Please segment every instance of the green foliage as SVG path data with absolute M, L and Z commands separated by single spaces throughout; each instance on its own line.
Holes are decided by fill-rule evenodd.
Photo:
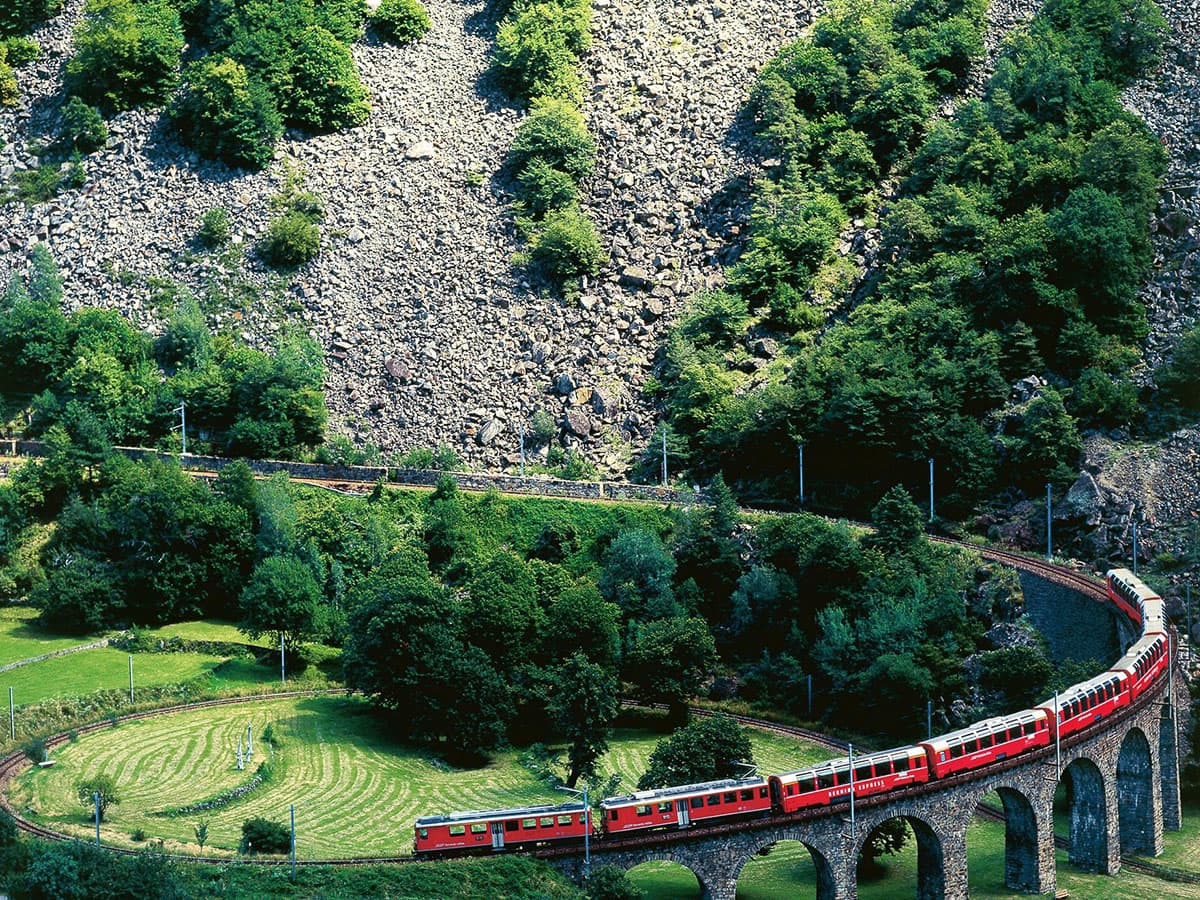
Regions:
M 239 628 L 254 639 L 266 634 L 272 634 L 276 644 L 282 636 L 286 645 L 294 647 L 317 636 L 321 627 L 320 590 L 311 568 L 301 560 L 290 556 L 270 556 L 258 563 L 240 596 L 239 603 L 243 618 Z
M 62 0 L 8 0 L 0 10 L 0 37 L 4 37 L 23 34 L 36 24 L 57 14 L 62 6 Z
M 284 130 L 275 100 L 265 86 L 250 74 L 243 64 L 227 56 L 216 54 L 199 59 L 185 69 L 182 88 L 170 106 L 170 115 L 184 142 L 205 156 L 223 161 L 231 165 L 261 168 L 271 160 L 275 144 Z
M 287 825 L 260 817 L 244 820 L 242 827 L 242 837 L 238 852 L 249 855 L 262 853 L 271 854 L 281 854 L 288 853 L 291 847 L 291 834 Z
M 542 158 L 534 158 L 518 173 L 517 180 L 520 187 L 520 195 L 525 210 L 537 217 L 545 216 L 549 211 L 570 206 L 575 203 L 578 191 L 576 182 L 566 173 L 554 168 Z
M 1014 646 L 983 653 L 980 657 L 980 687 L 985 690 L 998 693 L 1002 699 L 996 706 L 995 713 L 1029 707 L 1045 698 L 1050 680 L 1054 673 L 1054 667 L 1041 646 Z
M 366 90 L 360 81 L 348 48 L 321 26 L 313 26 L 304 30 L 298 37 L 290 74 L 291 90 L 281 106 L 286 119 L 297 126 L 315 132 L 325 132 L 354 127 L 363 123 L 369 115 L 370 107 Z
M 595 142 L 587 131 L 583 118 L 577 107 L 563 99 L 546 96 L 534 100 L 529 114 L 520 125 L 509 154 L 509 165 L 519 171 L 538 158 L 578 182 L 594 170 L 596 153 Z
M 588 900 L 641 900 L 644 893 L 630 881 L 625 870 L 613 865 L 604 865 L 593 870 L 586 886 Z
M 83 153 L 88 153 L 103 147 L 108 137 L 108 130 L 96 108 L 88 105 L 76 96 L 71 96 L 63 108 L 59 133 L 59 139 L 63 144 Z
M 83 21 L 74 34 L 75 55 L 66 64 L 65 81 L 69 90 L 86 101 L 108 109 L 121 110 L 145 104 L 160 104 L 166 101 L 175 87 L 180 56 L 184 42 L 178 14 L 173 6 L 165 2 L 135 2 L 131 0 L 88 0 Z
M 292 268 L 305 264 L 315 258 L 320 250 L 321 233 L 319 227 L 307 216 L 298 212 L 288 212 L 272 221 L 258 246 L 258 251 L 267 263 L 275 267 Z
M 103 822 L 108 808 L 120 803 L 114 779 L 107 775 L 97 775 L 90 778 L 81 780 L 75 784 L 77 798 L 82 805 L 90 810 Z
M 597 774 L 597 760 L 607 752 L 610 731 L 620 709 L 617 681 L 612 674 L 580 653 L 576 653 L 557 668 L 552 678 L 552 688 L 547 705 L 547 711 L 561 734 L 568 744 L 567 755 L 569 763 L 567 786 L 574 787 L 581 777 L 591 779 Z
M 1185 332 L 1177 338 L 1170 361 L 1159 368 L 1155 375 L 1155 379 L 1161 391 L 1171 400 L 1190 410 L 1200 410 L 1200 328 L 1194 328 Z
M 404 45 L 420 39 L 429 29 L 431 24 L 428 12 L 418 0 L 383 0 L 371 16 L 372 26 L 385 38 L 399 45 Z
M 529 425 L 526 435 L 527 445 L 535 447 L 549 443 L 558 433 L 558 427 L 554 418 L 548 411 L 539 408 L 532 413 L 529 420 Z
M 218 248 L 228 243 L 230 238 L 230 219 L 228 211 L 224 208 L 219 206 L 208 209 L 203 215 L 197 237 L 203 246 L 210 248 Z
M 539 97 L 559 99 L 579 103 L 582 99 L 582 89 L 575 68 L 577 58 L 589 45 L 590 5 L 582 0 L 549 0 L 544 2 L 514 4 L 497 29 L 493 65 L 501 81 L 513 96 L 531 100 Z
M 748 772 L 745 765 L 753 765 L 754 759 L 748 731 L 726 715 L 717 715 L 699 719 L 658 743 L 650 757 L 647 771 L 638 782 L 638 789 L 643 790 L 685 784 L 691 784 L 743 776 Z
M 718 659 L 714 641 L 706 622 L 699 618 L 672 617 L 646 622 L 638 627 L 632 637 L 632 644 L 623 661 L 624 677 L 636 686 L 640 697 L 650 701 L 666 703 L 672 717 L 680 721 L 685 717 L 687 702 L 697 694 L 701 685 L 712 673 Z
M 873 542 L 886 553 L 910 551 L 924 534 L 924 521 L 921 512 L 907 491 L 901 485 L 890 488 L 872 510 L 871 519 L 876 528 Z
M 0 44 L 0 107 L 15 106 L 19 99 L 19 90 L 15 74 L 7 61 L 7 53 L 4 47 Z
M 576 207 L 551 211 L 535 229 L 531 242 L 529 257 L 534 266 L 545 275 L 553 279 L 562 280 L 579 275 L 591 275 L 597 272 L 604 257 L 594 223 Z
M 448 445 L 439 445 L 436 449 L 416 448 L 407 452 L 396 464 L 402 468 L 429 469 L 441 471 L 463 471 L 464 467 L 463 459 Z
M 45 761 L 50 757 L 45 739 L 38 737 L 28 741 L 21 747 L 22 751 L 31 762 L 35 764 L 39 764 Z
M 7 63 L 13 67 L 19 67 L 37 59 L 41 52 L 40 46 L 34 39 L 23 36 L 12 36 L 0 40 L 0 51 L 6 58 Z
M 673 616 L 677 610 L 671 581 L 676 569 L 675 560 L 657 536 L 649 531 L 639 529 L 620 533 L 612 542 L 606 554 L 604 567 L 598 580 L 598 588 L 605 599 L 619 605 L 627 619 L 640 621 Z

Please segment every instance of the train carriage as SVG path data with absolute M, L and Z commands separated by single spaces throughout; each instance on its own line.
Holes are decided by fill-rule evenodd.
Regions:
M 1128 569 L 1120 568 L 1108 571 L 1106 578 L 1107 592 L 1114 605 L 1140 627 L 1143 633 L 1165 631 L 1166 626 L 1162 598 Z
M 1144 636 L 1132 645 L 1126 653 L 1112 666 L 1110 671 L 1125 673 L 1128 677 L 1128 688 L 1131 702 L 1152 685 L 1169 664 L 1169 636 L 1163 633 L 1152 633 Z
M 757 778 L 731 779 L 638 792 L 630 795 L 608 798 L 601 802 L 604 832 L 613 833 L 660 827 L 682 827 L 728 817 L 764 815 L 771 811 L 771 803 L 767 780 Z
M 963 771 L 972 770 L 1016 755 L 1035 747 L 1048 745 L 1051 739 L 1048 722 L 1049 713 L 1041 709 L 1033 709 L 980 721 L 966 728 L 923 742 L 920 746 L 927 756 L 930 770 L 934 778 L 942 778 Z
M 851 789 L 850 762 L 847 757 L 828 761 L 810 768 L 773 776 L 769 779 L 772 800 L 776 809 L 790 814 L 803 809 L 848 801 Z M 854 760 L 853 790 L 856 798 L 875 794 L 930 780 L 926 755 L 919 747 L 903 747 L 862 756 Z
M 473 851 L 496 852 L 512 847 L 526 846 L 553 841 L 582 840 L 593 820 L 581 802 L 484 811 L 469 811 L 417 818 L 415 825 L 414 851 L 418 854 L 460 853 Z
M 1046 712 L 1050 720 L 1050 737 L 1063 737 L 1076 732 L 1109 715 L 1121 707 L 1129 705 L 1132 699 L 1129 687 L 1130 675 L 1124 671 L 1109 671 L 1072 687 L 1059 695 L 1057 710 L 1053 697 L 1036 708 Z

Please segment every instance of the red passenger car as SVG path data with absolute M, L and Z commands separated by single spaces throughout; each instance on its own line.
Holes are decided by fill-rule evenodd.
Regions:
M 849 761 L 848 757 L 828 761 L 813 767 L 770 777 L 771 795 L 775 808 L 785 813 L 792 813 L 806 808 L 829 805 L 849 800 L 851 785 Z M 929 774 L 925 752 L 919 747 L 904 747 L 854 758 L 853 788 L 856 799 L 914 784 L 928 782 Z
M 582 840 L 591 822 L 591 817 L 582 803 L 575 802 L 554 806 L 541 806 L 485 811 L 458 812 L 440 816 L 427 816 L 416 819 L 414 848 L 417 854 L 458 853 L 474 851 L 500 851 L 506 848 L 526 846 L 551 841 Z
M 1122 671 L 1110 671 L 1073 686 L 1059 696 L 1056 710 L 1053 698 L 1038 706 L 1038 710 L 1044 710 L 1050 718 L 1050 736 L 1053 741 L 1056 733 L 1061 738 L 1084 728 L 1131 702 L 1129 673 Z
M 1033 748 L 1048 745 L 1051 739 L 1048 722 L 1049 713 L 1039 708 L 980 721 L 966 728 L 937 737 L 920 745 L 926 754 L 931 772 L 935 778 L 942 778 L 959 772 L 972 770 L 1013 756 Z
M 682 827 L 727 817 L 762 815 L 770 811 L 771 805 L 767 781 L 761 778 L 725 780 L 638 792 L 630 795 L 604 799 L 600 805 L 603 816 L 603 827 L 607 834 L 667 826 Z
M 1128 677 L 1128 686 L 1131 702 L 1152 685 L 1154 681 L 1169 665 L 1169 637 L 1162 633 L 1147 634 L 1133 644 L 1122 658 L 1112 666 L 1112 671 L 1125 673 Z
M 1165 630 L 1161 597 L 1126 568 L 1108 570 L 1106 579 L 1108 595 L 1116 606 L 1146 633 Z

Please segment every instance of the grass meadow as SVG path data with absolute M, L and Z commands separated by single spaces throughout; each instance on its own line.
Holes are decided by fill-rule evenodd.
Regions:
M 95 637 L 65 636 L 57 635 L 43 631 L 33 621 L 38 614 L 38 609 L 26 606 L 0 606 L 0 666 L 59 650 L 91 643 Z
M 551 791 L 523 765 L 520 751 L 502 752 L 481 769 L 452 769 L 434 755 L 393 740 L 386 725 L 363 700 L 344 696 L 264 701 L 191 711 L 127 723 L 84 736 L 58 749 L 54 768 L 29 771 L 16 782 L 11 795 L 14 805 L 39 822 L 85 837 L 91 833 L 89 813 L 75 798 L 75 782 L 104 772 L 116 779 L 120 804 L 112 808 L 102 829 L 105 842 L 132 847 L 131 834 L 140 829 L 149 837 L 164 839 L 167 849 L 195 853 L 193 828 L 205 815 L 170 817 L 163 813 L 216 796 L 245 782 L 269 749 L 259 740 L 253 762 L 243 771 L 236 770 L 236 743 L 249 724 L 258 736 L 269 723 L 280 744 L 273 752 L 273 778 L 246 797 L 209 814 L 209 848 L 230 851 L 237 846 L 242 821 L 257 815 L 285 822 L 291 802 L 296 804 L 299 853 L 309 859 L 354 855 L 405 855 L 411 852 L 412 823 L 418 815 L 458 810 L 563 801 L 565 795 Z M 647 730 L 621 728 L 614 737 L 604 769 L 620 772 L 631 789 L 660 735 Z M 764 771 L 792 768 L 827 756 L 824 750 L 769 733 L 754 732 L 755 755 Z

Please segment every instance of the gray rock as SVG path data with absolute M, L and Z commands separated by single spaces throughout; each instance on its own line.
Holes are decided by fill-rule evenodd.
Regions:
M 648 290 L 655 286 L 655 282 L 653 278 L 647 270 L 639 266 L 628 266 L 622 269 L 619 278 L 619 283 L 625 286 L 640 289 Z
M 405 152 L 405 158 L 409 160 L 427 160 L 432 159 L 435 155 L 435 149 L 432 143 L 428 141 L 420 141 L 410 146 Z
M 503 426 L 498 420 L 493 418 L 481 427 L 476 434 L 476 440 L 479 445 L 485 447 L 490 445 L 501 432 L 503 430 Z
M 590 435 L 592 428 L 591 418 L 580 407 L 572 407 L 566 411 L 563 422 L 564 429 L 580 438 L 585 438 Z

